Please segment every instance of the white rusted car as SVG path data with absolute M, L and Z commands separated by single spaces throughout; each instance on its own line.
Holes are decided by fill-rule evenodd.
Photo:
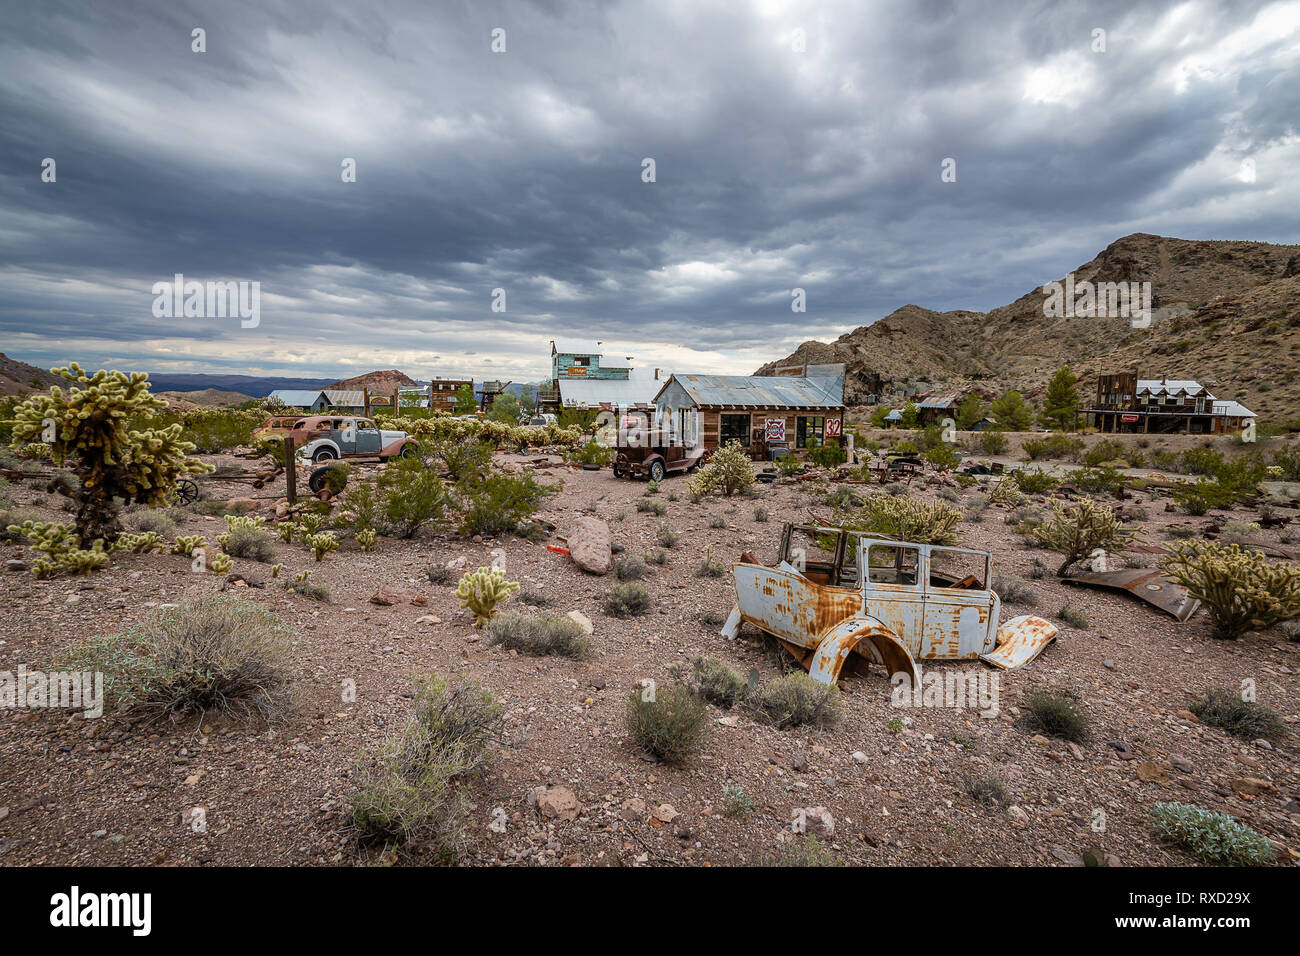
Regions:
M 738 602 L 722 630 L 723 637 L 734 638 L 744 620 L 776 637 L 818 682 L 834 684 L 844 666 L 864 671 L 869 662 L 883 665 L 890 677 L 902 671 L 915 683 L 919 681 L 918 660 L 980 660 L 1003 669 L 1021 667 L 1039 654 L 1058 632 L 1054 624 L 1029 614 L 998 624 L 1002 602 L 991 587 L 992 559 L 988 552 L 883 539 L 839 528 L 785 525 L 778 561 L 774 566 L 763 565 L 747 554 L 733 568 Z

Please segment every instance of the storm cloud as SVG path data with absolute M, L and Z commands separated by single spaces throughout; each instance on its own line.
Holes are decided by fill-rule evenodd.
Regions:
M 0 350 L 31 362 L 149 369 L 338 376 L 393 366 L 411 373 L 542 378 L 551 337 L 600 338 L 650 363 L 684 371 L 747 372 L 811 337 L 831 337 L 911 302 L 935 309 L 991 309 L 1061 275 L 1128 232 L 1296 243 L 1300 218 L 1300 2 L 1161 3 L 753 2 L 367 4 L 262 2 L 36 3 L 7 10 L 0 63 Z M 250 329 L 231 319 L 154 317 L 152 286 L 179 273 L 191 280 L 261 282 L 261 323 Z M 807 314 L 790 311 L 793 288 L 806 289 Z M 492 312 L 493 289 L 505 289 L 506 311 Z M 44 159 L 56 161 L 56 181 L 41 180 Z M 192 51 L 194 29 L 205 30 L 206 52 Z M 356 182 L 343 182 L 343 161 L 355 160 Z M 955 161 L 956 181 L 942 180 L 944 160 Z

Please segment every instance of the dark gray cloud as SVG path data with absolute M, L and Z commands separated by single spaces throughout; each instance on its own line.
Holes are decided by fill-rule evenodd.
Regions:
M 935 308 L 993 308 L 1063 273 L 1127 232 L 1295 242 L 1300 215 L 1300 1 L 984 4 L 954 2 L 816 3 L 299 3 L 40 4 L 9 11 L 0 51 L 0 343 L 24 359 L 169 369 L 341 374 L 373 367 L 541 376 L 549 337 L 586 336 L 621 343 L 647 361 L 679 368 L 747 370 L 810 337 L 830 336 L 913 302 Z M 154 318 L 151 286 L 174 275 L 261 282 L 261 325 L 246 330 L 233 320 Z M 791 288 L 807 289 L 808 314 L 790 312 Z M 40 182 L 42 158 L 57 160 L 58 182 Z M 191 53 L 192 28 L 206 29 L 207 53 Z M 357 183 L 340 181 L 344 157 L 357 160 Z M 491 30 L 506 30 L 506 53 L 491 52 Z M 492 289 L 506 289 L 507 311 L 491 312 Z M 943 159 L 956 160 L 957 182 L 940 181 Z M 657 182 L 641 182 L 643 158 L 655 159 Z M 1094 30 L 1105 30 L 1105 52 L 1094 52 Z

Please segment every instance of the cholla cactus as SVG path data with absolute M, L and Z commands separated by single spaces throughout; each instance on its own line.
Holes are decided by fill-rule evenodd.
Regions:
M 207 548 L 207 541 L 203 535 L 188 535 L 186 536 L 178 536 L 174 545 L 171 553 L 176 554 L 180 554 L 191 557 L 197 548 Z
M 84 540 L 113 539 L 119 532 L 117 499 L 134 504 L 162 506 L 176 480 L 188 474 L 209 471 L 211 467 L 188 456 L 195 446 L 182 438 L 182 424 L 136 430 L 131 425 L 165 407 L 167 402 L 150 394 L 147 374 L 100 370 L 89 377 L 75 362 L 68 367 L 51 370 L 71 384 L 67 391 L 57 386 L 27 399 L 15 408 L 11 447 L 18 448 L 32 442 L 49 441 L 53 463 L 70 467 L 80 479 L 79 487 L 65 491 L 76 504 L 76 532 Z
M 998 481 L 991 490 L 988 497 L 989 503 L 1006 503 L 1016 507 L 1025 503 L 1028 499 L 1019 486 L 1014 474 L 1014 472 Z
M 163 539 L 160 534 L 152 531 L 132 534 L 124 534 L 118 537 L 117 541 L 109 548 L 110 552 L 125 551 L 140 553 L 161 552 L 164 548 Z
M 753 485 L 756 479 L 755 470 L 748 454 L 739 442 L 733 440 L 715 451 L 707 464 L 690 479 L 687 486 L 693 495 L 703 495 L 720 492 L 728 497 Z
M 498 569 L 479 568 L 462 575 L 454 595 L 460 600 L 463 607 L 473 612 L 475 616 L 475 626 L 482 628 L 492 617 L 496 606 L 505 600 L 520 587 L 519 583 L 506 581 L 504 573 Z
M 305 536 L 312 535 L 319 531 L 324 522 L 323 516 L 318 513 L 310 512 L 305 512 L 298 516 L 295 523 L 298 530 Z
M 29 520 L 20 525 L 8 525 L 9 534 L 21 535 L 29 541 L 33 550 L 41 552 L 43 556 L 35 560 L 32 565 L 33 575 L 38 578 L 47 578 L 66 571 L 84 575 L 109 563 L 110 555 L 106 550 L 102 539 L 96 539 L 88 549 L 82 548 L 82 540 L 72 526 L 43 522 L 34 522 Z
M 277 563 L 272 565 L 271 570 L 271 575 L 273 579 L 278 578 L 279 573 L 283 568 L 283 563 Z
M 277 532 L 284 543 L 291 543 L 295 534 L 301 530 L 298 524 L 292 521 L 286 521 L 280 523 L 277 527 Z
M 304 541 L 312 551 L 317 562 L 322 562 L 327 554 L 337 549 L 339 541 L 333 531 L 326 531 L 316 534 L 305 535 Z
M 843 524 L 846 529 L 862 531 L 897 540 L 923 544 L 949 544 L 956 540 L 955 529 L 962 519 L 962 512 L 943 501 L 928 502 L 906 495 L 881 495 L 868 500 L 861 509 L 861 518 L 853 518 Z
M 227 532 L 233 532 L 239 529 L 244 529 L 257 530 L 263 528 L 267 520 L 263 517 L 252 515 L 230 515 L 228 514 L 224 516 L 227 527 Z
M 1217 636 L 1227 639 L 1234 639 L 1251 630 L 1262 630 L 1276 624 L 1300 617 L 1300 569 L 1286 563 L 1271 561 L 1259 552 L 1243 548 L 1235 544 L 1225 545 L 1208 541 L 1187 541 L 1174 544 L 1161 562 L 1161 570 L 1172 579 L 1186 587 L 1191 595 L 1200 600 L 1208 610 Z
M 1063 576 L 1071 565 L 1100 549 L 1112 553 L 1124 552 L 1136 539 L 1136 533 L 1126 528 L 1114 510 L 1085 497 L 1072 506 L 1058 499 L 1052 502 L 1053 516 L 1029 531 L 1031 537 L 1064 556 L 1064 560 L 1056 573 Z
M 306 583 L 312 573 L 310 569 L 306 569 L 295 575 L 295 583 Z
M 373 528 L 363 528 L 356 533 L 355 537 L 363 552 L 368 552 L 372 550 L 377 539 L 377 534 Z
M 225 574 L 233 568 L 233 560 L 227 555 L 223 553 L 218 553 L 208 562 L 209 566 L 213 572 Z

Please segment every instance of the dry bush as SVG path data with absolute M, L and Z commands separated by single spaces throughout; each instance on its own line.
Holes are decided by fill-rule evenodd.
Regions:
M 581 660 L 590 656 L 591 646 L 583 627 L 567 616 L 543 615 L 536 616 L 517 611 L 499 613 L 488 625 L 489 642 L 535 656 L 553 655 Z
M 628 698 L 624 723 L 634 743 L 657 758 L 669 763 L 679 763 L 703 747 L 708 735 L 708 712 L 705 703 L 683 685 L 676 685 L 665 691 L 651 694 L 635 689 Z

